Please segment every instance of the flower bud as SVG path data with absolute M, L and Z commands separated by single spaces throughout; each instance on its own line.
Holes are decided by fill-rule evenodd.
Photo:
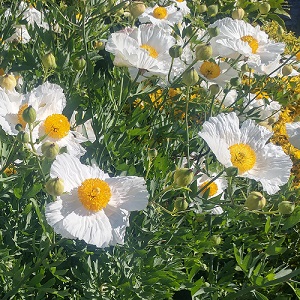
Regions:
M 15 129 L 18 131 L 22 131 L 24 129 L 22 125 L 18 123 L 18 124 L 15 125 Z
M 271 7 L 269 3 L 261 3 L 258 8 L 260 13 L 261 14 L 263 15 L 268 13 L 270 11 Z
M 19 131 L 17 135 L 17 140 L 23 143 L 28 143 L 29 141 L 29 137 L 28 133 L 23 131 Z
M 100 40 L 99 41 L 95 41 L 94 43 L 94 47 L 98 50 L 103 50 L 105 47 L 105 42 Z
M 80 71 L 84 69 L 86 64 L 86 60 L 82 57 L 78 58 L 76 58 L 73 62 L 73 67 L 75 70 Z
M 23 119 L 26 123 L 31 124 L 36 120 L 36 111 L 31 105 L 29 106 L 23 111 L 22 116 Z
M 190 86 L 194 85 L 198 82 L 199 78 L 197 71 L 193 68 L 184 73 L 182 77 L 182 81 L 185 85 Z
M 230 84 L 233 86 L 237 86 L 241 85 L 241 81 L 239 77 L 235 77 L 230 79 Z
M 210 44 L 198 44 L 195 49 L 196 59 L 201 60 L 207 60 L 212 57 L 213 50 Z
M 58 155 L 59 151 L 59 147 L 56 143 L 52 142 L 46 142 L 42 144 L 41 149 L 43 155 L 47 158 L 52 160 L 53 159 Z
M 232 11 L 232 18 L 238 20 L 242 20 L 245 14 L 245 13 L 244 9 L 240 8 L 238 8 Z
M 198 5 L 197 9 L 198 7 L 198 12 L 201 13 L 206 12 L 208 9 L 206 5 L 205 4 L 202 4 Z
M 220 88 L 218 84 L 213 84 L 209 86 L 210 95 L 213 96 L 217 95 L 220 91 Z
M 56 60 L 53 54 L 51 52 L 46 54 L 42 57 L 42 63 L 46 70 L 53 68 L 51 69 L 53 69 L 57 67 L 56 62 Z
M 294 210 L 295 208 L 295 204 L 289 201 L 282 201 L 280 204 L 279 202 L 278 209 L 281 214 L 291 214 Z
M 229 167 L 228 166 L 225 170 L 227 176 L 232 177 L 234 177 L 238 175 L 238 168 L 237 168 L 233 166 Z
M 211 38 L 218 36 L 220 32 L 220 29 L 217 27 L 209 27 L 208 29 L 207 27 L 207 32 L 208 32 Z
M 14 75 L 9 74 L 5 74 L 7 75 L 2 76 L 0 82 L 0 86 L 4 89 L 11 91 L 15 88 L 17 83 Z
M 210 237 L 210 241 L 214 244 L 212 245 L 216 246 L 220 244 L 221 244 L 222 240 L 222 238 L 218 235 L 213 235 Z
M 139 17 L 141 14 L 145 12 L 146 8 L 145 4 L 141 1 L 133 1 L 129 6 L 129 10 L 131 15 L 132 15 L 134 19 L 135 18 Z
M 250 210 L 256 210 L 264 208 L 266 204 L 266 200 L 264 196 L 259 192 L 252 191 L 248 196 L 244 205 Z
M 149 159 L 154 159 L 157 155 L 158 153 L 156 149 L 149 149 L 148 151 L 148 155 Z
M 181 56 L 183 51 L 182 47 L 179 45 L 174 45 L 170 48 L 169 49 L 169 55 L 173 58 L 177 58 Z
M 194 177 L 193 171 L 191 169 L 187 168 L 177 168 L 174 173 L 174 182 L 177 186 L 184 187 L 185 187 L 191 183 Z
M 207 9 L 207 12 L 208 16 L 212 16 L 211 17 L 215 16 L 218 12 L 218 5 L 209 5 Z
M 293 69 L 292 65 L 284 65 L 282 68 L 282 74 L 283 76 L 287 76 L 291 74 L 293 70 Z
M 58 178 L 52 178 L 47 181 L 45 185 L 46 192 L 53 196 L 59 196 L 63 194 L 64 190 L 64 181 L 61 179 L 57 177 Z
M 183 211 L 187 209 L 189 205 L 185 198 L 181 197 L 179 197 L 175 200 L 174 205 L 174 207 L 176 211 Z

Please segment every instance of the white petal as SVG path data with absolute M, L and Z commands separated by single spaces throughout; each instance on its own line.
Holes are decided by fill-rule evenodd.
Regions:
M 300 122 L 296 122 L 292 123 L 287 123 L 286 125 L 286 129 L 289 139 L 290 143 L 295 147 L 298 149 L 300 149 Z

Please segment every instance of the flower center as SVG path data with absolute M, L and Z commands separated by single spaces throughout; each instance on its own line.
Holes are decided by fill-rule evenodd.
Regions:
M 299 62 L 300 60 L 300 53 L 299 51 L 296 55 L 296 58 Z
M 200 73 L 208 79 L 214 79 L 218 77 L 221 73 L 221 70 L 219 66 L 215 63 L 207 61 L 204 61 L 201 66 L 200 69 Z
M 60 114 L 53 114 L 49 116 L 48 116 L 44 122 L 44 129 L 46 134 L 52 138 L 60 139 L 68 135 L 68 134 L 70 130 L 70 124 L 68 120 L 64 115 Z
M 154 9 L 153 12 L 153 16 L 157 19 L 165 19 L 167 16 L 168 15 L 167 10 L 165 7 L 158 7 Z
M 229 147 L 229 149 L 231 156 L 231 161 L 234 167 L 238 168 L 239 173 L 243 173 L 252 169 L 254 166 L 256 162 L 256 156 L 254 151 L 250 146 L 246 144 L 241 143 L 239 144 L 235 144 Z
M 157 58 L 158 56 L 158 54 L 156 50 L 151 46 L 147 44 L 144 44 L 139 47 L 143 49 L 144 49 L 148 52 L 149 56 L 154 57 L 152 58 Z
M 206 186 L 201 192 L 201 194 L 204 194 L 208 189 L 209 191 L 209 192 L 208 196 L 210 197 L 214 196 L 217 192 L 218 191 L 218 187 L 216 183 L 215 182 L 211 182 L 208 186 L 205 185 L 207 185 L 209 181 L 205 181 L 205 182 L 201 184 L 199 188 L 201 189 L 205 186 Z
M 28 104 L 26 104 L 22 105 L 19 109 L 17 119 L 18 117 L 18 123 L 22 125 L 22 126 L 24 130 L 27 123 L 24 120 L 22 115 L 24 110 L 28 107 Z
M 264 92 L 256 92 L 256 100 L 265 99 L 269 98 L 269 97 L 268 93 Z
M 111 191 L 109 185 L 104 181 L 97 178 L 93 179 L 92 177 L 91 179 L 87 179 L 83 181 L 81 185 L 78 188 L 78 195 L 79 199 L 83 205 L 86 209 L 95 212 L 99 211 L 102 209 L 106 207 L 111 197 Z
M 175 0 L 178 2 L 184 2 L 186 0 Z
M 254 54 L 257 52 L 258 46 L 258 41 L 253 37 L 249 35 L 247 35 L 240 38 L 240 39 L 245 42 L 247 42 L 250 47 L 251 47 L 252 51 L 253 55 Z

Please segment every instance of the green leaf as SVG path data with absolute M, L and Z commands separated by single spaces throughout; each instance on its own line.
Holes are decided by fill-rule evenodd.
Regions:
M 297 207 L 292 214 L 288 219 L 284 220 L 284 224 L 282 228 L 282 230 L 285 230 L 290 228 L 294 226 L 299 222 L 300 222 L 300 207 Z
M 270 216 L 267 216 L 267 218 L 265 226 L 265 233 L 268 234 L 270 230 L 271 226 L 271 220 Z
M 254 293 L 257 299 L 262 300 L 268 300 L 268 298 L 262 294 L 257 291 L 254 292 Z

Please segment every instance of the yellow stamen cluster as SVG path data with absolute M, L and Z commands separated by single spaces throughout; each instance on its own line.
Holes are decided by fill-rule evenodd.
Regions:
M 247 144 L 239 143 L 240 144 L 235 144 L 229 147 L 229 149 L 231 156 L 231 161 L 233 165 L 237 168 L 238 168 L 239 174 L 241 174 L 250 170 L 253 168 L 256 162 L 256 155 L 253 149 Z
M 19 109 L 17 119 L 18 117 L 18 123 L 22 125 L 23 129 L 24 129 L 27 123 L 24 120 L 22 116 L 23 112 L 28 106 L 28 104 L 26 104 L 22 105 Z
M 211 197 L 215 195 L 218 191 L 218 187 L 216 183 L 215 182 L 211 182 L 208 186 L 205 185 L 207 185 L 209 181 L 205 181 L 205 182 L 201 184 L 199 188 L 202 189 L 204 187 L 205 187 L 201 192 L 201 194 L 204 194 L 208 189 L 209 191 L 209 192 L 208 196 Z
M 104 181 L 98 178 L 91 178 L 83 181 L 81 185 L 78 188 L 78 197 L 82 204 L 86 209 L 90 211 L 95 212 L 99 211 L 106 207 L 112 195 L 111 190 L 108 184 Z
M 200 73 L 205 77 L 208 79 L 214 79 L 218 77 L 221 73 L 221 69 L 220 68 L 216 63 L 207 61 L 204 61 L 201 66 L 200 69 Z
M 164 7 L 159 7 L 161 6 L 157 7 L 153 10 L 153 17 L 157 19 L 165 19 L 167 17 L 168 13 L 166 8 Z
M 251 47 L 252 51 L 252 52 L 254 55 L 257 51 L 259 45 L 257 40 L 253 37 L 249 35 L 245 35 L 247 36 L 244 36 L 240 38 L 242 41 L 247 42 L 250 47 Z
M 146 50 L 147 50 L 147 51 L 150 57 L 151 56 L 153 58 L 157 58 L 158 56 L 158 54 L 154 47 L 151 46 L 147 44 L 144 44 L 139 47 Z
M 59 139 L 63 138 L 63 137 L 67 136 L 70 130 L 70 124 L 66 116 L 65 116 L 61 114 L 54 114 L 52 115 L 47 117 L 45 121 L 44 122 L 44 130 L 47 135 L 52 138 Z

